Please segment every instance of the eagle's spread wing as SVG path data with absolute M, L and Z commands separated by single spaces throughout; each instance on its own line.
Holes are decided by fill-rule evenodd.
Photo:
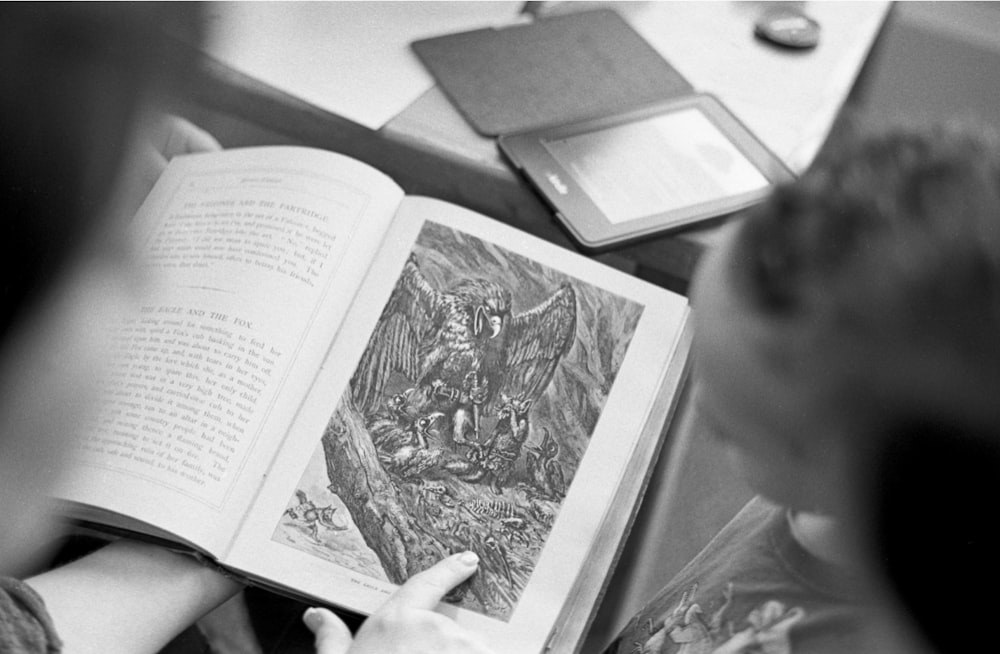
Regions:
M 521 393 L 527 399 L 537 399 L 548 385 L 562 356 L 569 350 L 575 340 L 577 307 L 574 289 L 569 283 L 563 283 L 558 290 L 543 303 L 528 311 L 512 317 L 508 330 L 503 380 L 494 398 L 502 394 L 512 397 Z
M 445 303 L 443 296 L 431 286 L 421 272 L 415 258 L 411 255 L 405 265 L 398 281 L 383 311 L 351 380 L 352 397 L 356 405 L 362 412 L 369 413 L 378 409 L 385 385 L 393 372 L 399 372 L 411 379 L 416 379 L 420 373 L 420 349 L 427 337 L 439 326 Z

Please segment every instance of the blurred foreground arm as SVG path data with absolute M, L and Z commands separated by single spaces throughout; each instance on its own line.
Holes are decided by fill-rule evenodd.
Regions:
M 165 550 L 156 546 L 128 541 L 118 541 L 76 561 L 26 580 L 42 597 L 68 653 L 96 652 L 101 654 L 156 652 L 200 617 L 242 589 L 240 584 L 205 566 L 194 558 Z

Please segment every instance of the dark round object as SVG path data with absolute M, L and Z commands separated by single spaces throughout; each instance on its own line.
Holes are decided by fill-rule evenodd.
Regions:
M 796 10 L 785 9 L 766 12 L 755 24 L 755 34 L 759 37 L 777 45 L 789 48 L 804 49 L 815 47 L 819 42 L 820 27 L 817 21 Z

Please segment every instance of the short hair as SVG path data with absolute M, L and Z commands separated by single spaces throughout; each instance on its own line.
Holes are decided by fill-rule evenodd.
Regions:
M 856 133 L 826 149 L 818 160 L 799 180 L 777 188 L 746 222 L 740 242 L 751 294 L 761 308 L 778 313 L 803 312 L 815 299 L 814 290 L 873 265 L 889 273 L 888 266 L 901 267 L 898 283 L 924 293 L 951 283 L 962 284 L 952 291 L 979 293 L 982 300 L 995 305 L 1000 284 L 1000 141 L 992 131 L 959 124 L 941 124 L 923 129 L 900 129 L 876 136 Z M 904 280 L 909 273 L 926 277 L 921 280 Z M 916 301 L 947 299 L 935 296 Z
M 985 128 L 964 124 L 944 123 L 922 128 L 902 128 L 876 135 L 854 131 L 830 146 L 798 180 L 780 187 L 750 214 L 740 230 L 731 265 L 737 285 L 755 309 L 778 320 L 793 322 L 815 334 L 812 346 L 844 348 L 834 356 L 875 357 L 875 362 L 896 354 L 900 360 L 917 360 L 916 353 L 934 354 L 936 363 L 948 362 L 969 379 L 998 390 L 1000 374 L 1000 137 Z M 865 376 L 873 366 L 853 363 Z

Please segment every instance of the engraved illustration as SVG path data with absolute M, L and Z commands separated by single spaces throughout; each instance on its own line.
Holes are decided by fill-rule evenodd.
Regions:
M 481 555 L 480 571 L 448 598 L 455 603 L 499 619 L 508 619 L 531 575 L 603 409 L 642 312 L 641 306 L 488 242 L 428 221 L 410 254 L 313 456 L 275 529 L 273 539 L 366 575 L 399 583 L 452 552 L 470 549 Z

